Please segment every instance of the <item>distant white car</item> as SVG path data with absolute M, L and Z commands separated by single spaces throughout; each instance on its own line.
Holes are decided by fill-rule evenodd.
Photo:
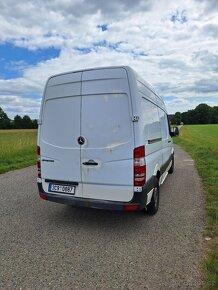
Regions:
M 163 101 L 148 83 L 141 78 L 131 67 L 109 67 L 89 69 L 55 75 L 49 78 L 46 84 L 42 101 L 39 121 L 38 138 L 38 187 L 41 198 L 51 201 L 78 206 L 116 210 L 140 210 L 145 209 L 148 213 L 153 214 L 157 213 L 159 202 L 159 187 L 164 181 L 168 173 L 172 173 L 174 166 L 174 152 L 166 109 Z

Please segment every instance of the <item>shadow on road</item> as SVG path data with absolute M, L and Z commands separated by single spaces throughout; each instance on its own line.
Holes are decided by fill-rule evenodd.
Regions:
M 129 212 L 109 211 L 96 209 L 86 208 L 78 208 L 70 206 L 59 205 L 60 209 L 50 212 L 48 219 L 52 219 L 52 221 L 56 224 L 63 227 L 67 226 L 78 226 L 84 229 L 89 228 L 87 229 L 94 228 L 92 229 L 99 228 L 110 229 L 122 231 L 122 229 L 135 230 L 143 223 L 143 227 L 145 226 L 145 222 L 154 217 L 149 216 L 143 212 Z

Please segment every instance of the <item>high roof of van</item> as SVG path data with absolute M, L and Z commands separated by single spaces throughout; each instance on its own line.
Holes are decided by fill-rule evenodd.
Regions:
M 139 82 L 144 84 L 152 93 L 156 95 L 158 102 L 157 102 L 159 106 L 166 110 L 165 104 L 164 103 L 162 99 L 157 93 L 153 87 L 146 81 L 133 69 L 129 66 L 106 66 L 104 67 L 100 67 L 86 68 L 78 70 L 65 72 L 53 75 L 49 78 L 47 83 L 48 85 L 49 80 L 55 77 L 61 76 L 74 73 L 80 73 L 92 71 L 108 69 L 120 69 L 118 68 L 124 69 L 127 71 L 127 75 L 132 76 L 132 78 Z

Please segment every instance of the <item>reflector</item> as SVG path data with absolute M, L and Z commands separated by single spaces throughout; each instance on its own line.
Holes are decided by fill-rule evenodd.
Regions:
M 139 208 L 140 210 L 139 205 L 125 205 L 124 208 L 126 211 L 132 211 L 139 210 Z
M 43 194 L 40 193 L 39 195 L 41 196 L 39 197 L 45 200 L 47 200 L 47 196 Z

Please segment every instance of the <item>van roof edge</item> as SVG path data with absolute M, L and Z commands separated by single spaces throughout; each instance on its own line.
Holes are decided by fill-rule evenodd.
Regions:
M 81 72 L 95 70 L 106 69 L 121 68 L 134 70 L 129 66 L 105 66 L 103 67 L 95 67 L 84 69 L 77 70 L 73 71 L 68 71 L 56 74 L 50 76 L 49 79 L 53 77 L 60 76 L 65 74 L 76 73 Z

